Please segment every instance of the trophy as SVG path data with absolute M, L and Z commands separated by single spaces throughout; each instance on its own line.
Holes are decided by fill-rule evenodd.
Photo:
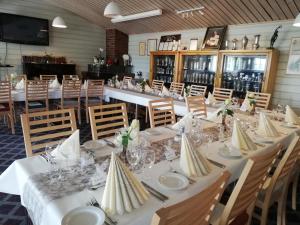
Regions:
M 238 40 L 236 38 L 232 40 L 233 44 L 232 50 L 236 50 L 237 48 L 237 44 Z
M 245 35 L 242 40 L 242 45 L 244 50 L 247 48 L 248 40 L 247 36 Z
M 253 45 L 253 49 L 258 49 L 260 47 L 259 43 L 260 39 L 260 35 L 255 35 L 254 38 L 255 36 L 255 40 Z

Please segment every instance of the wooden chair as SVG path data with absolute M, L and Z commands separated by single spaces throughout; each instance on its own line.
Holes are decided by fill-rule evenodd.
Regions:
M 277 201 L 277 224 L 286 224 L 286 203 L 288 192 L 289 185 L 291 180 L 293 171 L 295 168 L 296 163 L 299 157 L 300 151 L 300 145 L 299 136 L 295 134 L 288 148 L 279 162 L 275 170 L 273 175 L 268 177 L 268 178 L 264 184 L 262 189 L 259 195 L 255 206 L 261 210 L 261 216 L 255 213 L 254 217 L 260 220 L 260 225 L 266 225 L 268 222 L 268 212 L 270 207 Z
M 180 83 L 172 82 L 170 87 L 169 91 L 175 93 L 179 95 L 182 95 L 184 90 L 184 83 Z
M 3 116 L 9 118 L 8 127 L 10 127 L 12 131 L 12 134 L 15 134 L 14 119 L 14 105 L 12 100 L 11 91 L 11 85 L 10 81 L 0 81 L 0 116 Z
M 205 96 L 207 90 L 207 86 L 195 85 L 191 85 L 190 94 L 190 96 Z
M 228 99 L 231 99 L 233 94 L 233 90 L 232 89 L 218 88 L 214 88 L 213 94 L 214 98 L 218 101 L 224 101 Z
M 176 123 L 176 118 L 174 110 L 174 106 L 173 99 L 171 98 L 163 98 L 161 99 L 149 101 L 149 106 L 148 106 L 150 121 L 151 128 L 153 128 L 159 126 L 165 126 L 168 124 L 172 124 Z
M 246 164 L 238 181 L 226 205 L 219 204 L 216 208 L 212 217 L 211 222 L 212 225 L 226 225 L 233 224 L 234 221 L 238 220 L 242 217 L 245 221 L 235 224 L 239 224 L 243 225 L 248 223 L 249 219 L 252 215 L 253 210 L 257 195 L 263 184 L 266 180 L 269 172 L 274 164 L 277 156 L 280 152 L 281 146 L 277 146 L 271 150 L 265 153 L 250 158 Z
M 87 82 L 87 86 L 85 96 L 83 103 L 83 107 L 85 108 L 86 114 L 86 122 L 89 123 L 89 112 L 88 107 L 93 106 L 101 105 L 103 100 L 104 82 L 104 80 L 88 80 Z
M 126 76 L 124 76 L 123 79 L 123 86 L 129 87 L 128 86 L 128 82 L 131 82 L 132 81 L 132 77 Z
M 27 157 L 35 155 L 42 154 L 46 145 L 53 145 L 57 144 L 61 139 L 66 138 L 72 134 L 77 129 L 75 116 L 74 109 L 65 109 L 63 110 L 56 110 L 52 111 L 38 112 L 26 114 L 21 114 L 21 121 L 23 133 L 26 152 Z
M 262 108 L 264 109 L 268 109 L 269 103 L 270 103 L 271 95 L 272 94 L 266 93 L 251 92 L 247 91 L 246 98 L 248 98 L 249 94 L 253 94 L 256 101 L 256 107 Z
M 152 83 L 151 88 L 154 90 L 156 90 L 160 92 L 162 91 L 164 85 L 164 81 L 158 80 L 153 80 Z
M 40 80 L 27 80 L 26 83 L 25 91 L 26 95 L 25 106 L 25 113 L 34 112 L 45 111 L 49 110 L 48 89 L 48 81 Z
M 186 98 L 186 104 L 188 111 L 193 113 L 196 117 L 207 117 L 207 111 L 205 101 L 205 97 L 203 96 L 189 96 L 187 97 Z
M 111 136 L 115 134 L 120 128 L 124 127 L 128 127 L 128 118 L 127 114 L 126 105 L 125 103 L 116 103 L 118 104 L 114 104 L 95 106 L 89 107 L 89 112 L 90 120 L 92 135 L 93 140 L 96 140 L 107 136 Z
M 56 79 L 57 79 L 57 75 L 40 75 L 40 80 L 43 80 L 52 81 Z
M 80 106 L 81 88 L 81 80 L 63 80 L 62 83 L 62 91 L 61 102 L 59 106 L 58 104 L 58 108 L 62 109 L 73 108 L 78 111 L 77 112 L 77 113 L 79 124 L 81 124 L 81 114 L 80 110 L 81 110 Z
M 79 76 L 77 75 L 63 75 L 63 80 L 79 80 Z
M 176 204 L 167 207 L 159 209 L 153 216 L 151 225 L 199 225 L 208 225 L 211 214 L 223 193 L 230 176 L 229 172 L 225 171 L 214 183 L 201 192 L 190 198 Z

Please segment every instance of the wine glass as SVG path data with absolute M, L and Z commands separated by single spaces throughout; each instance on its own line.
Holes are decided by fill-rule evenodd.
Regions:
M 136 167 L 140 161 L 141 157 L 141 149 L 137 147 L 128 147 L 126 151 L 126 158 L 131 167 L 132 170 L 135 170 Z

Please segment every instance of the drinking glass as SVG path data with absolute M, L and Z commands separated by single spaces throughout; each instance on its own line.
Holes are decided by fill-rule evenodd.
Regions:
M 137 147 L 128 147 L 126 151 L 126 158 L 131 167 L 132 170 L 135 170 L 136 166 L 137 166 L 141 159 L 141 149 Z

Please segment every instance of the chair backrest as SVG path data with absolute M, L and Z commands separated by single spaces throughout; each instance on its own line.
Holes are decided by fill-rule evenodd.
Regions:
M 256 107 L 267 109 L 268 109 L 271 97 L 271 94 L 269 93 L 265 93 L 251 92 L 247 91 L 246 98 L 250 95 L 248 94 L 253 94 L 256 101 Z
M 79 80 L 79 76 L 77 75 L 63 75 L 63 80 Z
M 81 87 L 81 80 L 63 80 L 62 83 L 62 106 L 65 99 L 78 99 L 76 100 L 80 101 Z
M 114 135 L 120 128 L 128 127 L 128 118 L 127 114 L 126 105 L 125 103 L 119 103 L 117 104 L 102 105 L 89 107 L 90 124 L 91 126 L 92 136 L 93 140 L 96 140 L 103 137 L 110 136 Z
M 11 85 L 10 81 L 1 81 L 0 79 L 0 103 L 7 103 L 12 104 L 11 91 Z
M 21 121 L 23 133 L 26 152 L 27 157 L 43 153 L 46 145 L 54 145 L 58 143 L 61 139 L 66 138 L 72 134 L 77 128 L 75 116 L 74 109 L 62 109 L 64 110 L 59 110 L 39 112 L 26 114 L 21 114 Z
M 160 91 L 161 92 L 163 88 L 164 84 L 164 81 L 160 80 L 153 80 L 152 83 L 151 88 L 154 90 Z
M 169 90 L 171 92 L 181 95 L 183 94 L 184 87 L 184 83 L 180 83 L 172 82 Z
M 207 86 L 195 85 L 191 85 L 190 92 L 190 96 L 197 96 L 202 95 L 200 96 L 205 96 L 207 90 Z
M 88 100 L 88 97 L 98 97 L 102 99 L 103 98 L 104 84 L 104 80 L 87 80 L 86 99 L 87 98 Z
M 43 80 L 52 81 L 56 79 L 57 79 L 57 75 L 40 75 L 40 80 Z
M 150 122 L 151 128 L 153 128 L 159 126 L 164 126 L 168 124 L 172 124 L 176 123 L 176 119 L 173 100 L 172 98 L 163 98 L 161 99 L 149 101 L 149 107 L 148 105 L 149 111 Z
M 43 100 L 47 101 L 48 99 L 48 82 L 45 80 L 27 80 L 26 83 L 26 89 L 25 87 L 26 95 L 26 101 L 30 101 Z
M 251 157 L 246 164 L 238 181 L 225 207 L 221 217 L 219 225 L 228 225 L 230 221 L 243 214 L 246 212 L 250 213 L 249 216 L 252 216 L 253 205 L 256 200 L 258 193 L 268 176 L 268 173 L 276 160 L 276 156 L 280 154 L 281 145 L 278 145 L 271 150 L 267 152 L 254 157 Z
M 233 98 L 232 97 L 233 91 L 232 89 L 218 88 L 214 88 L 213 94 L 214 98 L 218 101 L 223 101 L 229 99 Z
M 123 85 L 128 86 L 128 82 L 131 82 L 132 81 L 132 77 L 126 76 L 124 76 L 123 79 Z
M 300 140 L 298 135 L 294 133 L 294 136 L 282 158 L 279 162 L 270 181 L 270 183 L 266 192 L 266 198 L 271 197 L 272 197 L 272 193 L 278 181 L 286 179 L 286 183 L 290 177 L 291 173 L 292 173 L 298 159 L 299 159 L 300 149 Z
M 188 111 L 193 113 L 195 117 L 206 117 L 207 115 L 207 111 L 205 101 L 205 97 L 203 96 L 190 96 L 186 97 L 186 104 Z
M 194 196 L 176 204 L 168 207 L 159 209 L 153 216 L 151 225 L 178 225 L 182 224 L 187 225 L 208 225 L 210 217 L 216 205 L 221 197 L 223 193 L 230 176 L 229 172 L 225 171 L 216 181 L 204 190 Z

